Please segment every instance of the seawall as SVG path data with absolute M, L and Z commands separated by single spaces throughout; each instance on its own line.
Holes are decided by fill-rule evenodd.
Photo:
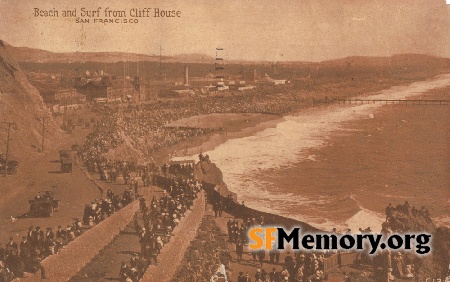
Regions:
M 232 215 L 237 218 L 254 218 L 258 220 L 262 218 L 265 224 L 269 225 L 273 225 L 283 227 L 300 227 L 303 232 L 324 232 L 308 224 L 294 219 L 288 218 L 274 214 L 264 212 L 260 211 L 250 208 L 238 203 L 227 195 L 222 194 L 215 190 L 216 185 L 211 183 L 203 182 L 203 187 L 208 196 L 209 201 L 214 201 L 220 199 L 224 205 L 224 211 Z
M 200 226 L 201 221 L 205 213 L 205 195 L 202 191 L 194 202 L 192 209 L 187 211 L 184 218 L 172 232 L 173 235 L 168 243 L 164 245 L 158 257 L 158 265 L 150 265 L 147 269 L 141 280 L 145 282 L 156 281 L 160 282 L 171 281 L 184 257 L 185 253 L 191 242 L 195 238 L 197 231 Z
M 84 233 L 66 246 L 57 254 L 45 258 L 41 263 L 45 270 L 48 281 L 66 281 L 75 275 L 103 249 L 131 222 L 135 213 L 139 208 L 139 201 L 134 201 Z M 16 279 L 16 281 L 41 281 L 39 272 L 38 272 L 26 278 Z

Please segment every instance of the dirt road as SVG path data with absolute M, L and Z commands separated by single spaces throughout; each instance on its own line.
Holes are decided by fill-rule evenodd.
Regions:
M 60 173 L 59 150 L 64 149 L 68 149 L 74 143 L 82 144 L 84 137 L 88 134 L 89 130 L 80 128 L 75 130 L 72 134 L 64 134 L 62 141 L 52 144 L 47 144 L 45 152 L 40 154 L 31 155 L 28 159 L 21 161 L 16 175 L 0 176 L 0 242 L 6 243 L 11 235 L 14 237 L 17 243 L 19 243 L 23 234 L 25 234 L 29 226 L 40 226 L 42 230 L 48 227 L 57 228 L 58 225 L 65 225 L 73 223 L 75 217 L 82 217 L 83 213 L 84 205 L 101 196 L 100 191 L 94 183 L 88 179 L 80 168 L 74 165 L 72 173 Z M 22 217 L 29 211 L 29 205 L 28 200 L 33 198 L 38 193 L 38 191 L 50 190 L 54 192 L 56 199 L 60 200 L 60 206 L 59 211 L 55 212 L 51 218 L 34 218 Z M 17 218 L 17 221 L 11 218 Z

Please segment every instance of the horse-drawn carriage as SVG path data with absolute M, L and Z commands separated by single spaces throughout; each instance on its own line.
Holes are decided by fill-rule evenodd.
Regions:
M 50 217 L 52 216 L 54 211 L 58 211 L 59 209 L 59 200 L 54 199 L 53 192 L 49 191 L 44 191 L 41 196 L 41 192 L 35 197 L 31 200 L 29 200 L 30 206 L 30 215 L 35 216 L 45 216 Z
M 13 160 L 8 160 L 8 162 L 6 162 L 6 159 L 4 155 L 2 154 L 0 154 L 0 174 L 5 174 L 5 172 L 8 174 L 14 174 L 17 172 L 18 162 Z
M 73 161 L 71 154 L 69 150 L 61 150 L 60 152 L 59 150 L 60 157 L 61 169 L 61 173 L 72 173 L 72 169 Z

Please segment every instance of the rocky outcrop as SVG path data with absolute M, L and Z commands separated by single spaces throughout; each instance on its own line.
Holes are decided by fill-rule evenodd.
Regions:
M 391 231 L 395 233 L 412 233 L 416 234 L 421 233 L 426 233 L 431 234 L 431 254 L 429 255 L 420 257 L 410 253 L 406 254 L 408 260 L 414 263 L 419 271 L 416 274 L 420 281 L 430 277 L 442 278 L 446 275 L 450 261 L 449 253 L 450 255 L 450 229 L 446 227 L 437 227 L 432 221 L 427 210 L 423 208 L 419 210 L 414 207 L 410 208 L 405 202 L 405 205 L 399 205 L 395 208 L 387 209 L 388 217 L 387 221 L 383 223 L 382 229 L 384 232 Z
M 215 185 L 218 192 L 223 196 L 227 196 L 231 195 L 233 199 L 237 199 L 237 194 L 228 190 L 227 186 L 223 180 L 223 175 L 220 169 L 213 163 L 208 159 L 210 158 L 205 158 L 200 161 L 195 165 L 194 170 L 194 175 L 197 180 L 211 184 Z

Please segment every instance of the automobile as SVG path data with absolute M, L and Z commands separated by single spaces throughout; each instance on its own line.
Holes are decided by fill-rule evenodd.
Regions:
M 0 174 L 4 174 L 5 173 L 5 169 L 7 174 L 14 174 L 17 172 L 18 162 L 14 160 L 8 160 L 7 164 L 6 161 L 6 159 L 4 155 L 2 154 L 0 154 Z
M 71 156 L 70 150 L 63 150 L 59 151 L 61 167 L 61 173 L 72 173 L 73 160 Z
M 73 160 L 70 158 L 62 158 L 61 161 L 61 173 L 72 173 L 72 168 Z
M 35 198 L 31 200 L 29 200 L 30 207 L 29 214 L 33 216 L 45 216 L 50 217 L 52 216 L 54 211 L 58 211 L 59 209 L 59 200 L 54 199 L 54 195 L 52 191 L 42 191 L 44 192 L 39 192 L 37 196 L 33 197 Z

